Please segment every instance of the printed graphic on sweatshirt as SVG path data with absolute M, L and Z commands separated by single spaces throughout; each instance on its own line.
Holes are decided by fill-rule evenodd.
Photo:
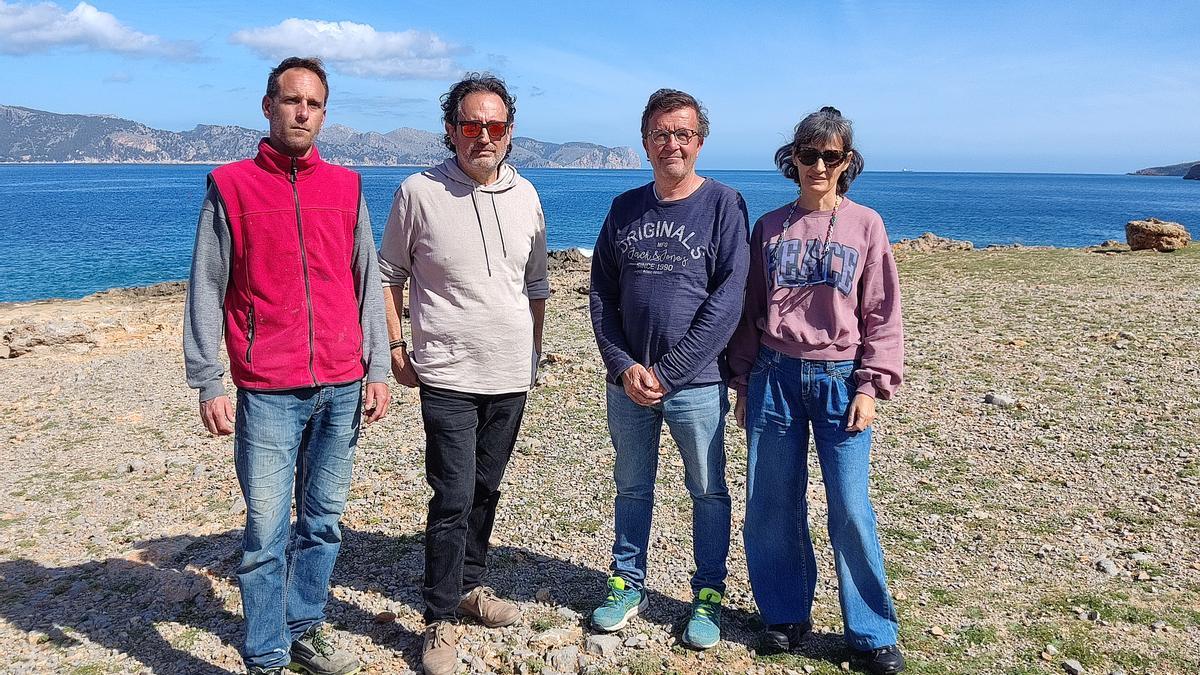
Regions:
M 822 240 L 814 238 L 809 240 L 790 239 L 768 244 L 767 251 L 768 278 L 773 281 L 773 287 L 795 288 L 825 285 L 835 288 L 845 297 L 851 293 L 861 254 L 852 247 L 833 241 L 829 242 L 824 259 L 820 259 Z
M 706 241 L 701 241 L 695 231 L 673 221 L 652 221 L 633 226 L 624 232 L 623 237 L 617 241 L 617 249 L 626 259 L 626 266 L 639 273 L 664 274 L 680 270 L 703 259 L 708 247 Z

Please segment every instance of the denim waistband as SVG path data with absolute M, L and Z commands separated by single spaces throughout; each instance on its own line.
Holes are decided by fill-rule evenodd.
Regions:
M 775 365 L 786 363 L 800 364 L 802 368 L 831 373 L 837 372 L 856 367 L 856 362 L 852 360 L 840 360 L 836 361 L 822 360 L 815 360 L 792 357 L 766 346 L 761 346 L 759 357 L 765 359 Z

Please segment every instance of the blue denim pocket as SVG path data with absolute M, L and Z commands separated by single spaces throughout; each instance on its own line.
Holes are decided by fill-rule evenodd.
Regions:
M 823 363 L 816 376 L 817 384 L 817 389 L 821 394 L 827 416 L 832 419 L 844 419 L 848 413 L 850 404 L 856 392 L 857 385 L 853 376 L 855 365 L 854 361 L 830 361 Z
M 760 347 L 757 356 L 750 372 L 751 376 L 759 375 L 766 371 L 771 365 L 773 361 L 772 355 L 776 353 L 768 347 Z

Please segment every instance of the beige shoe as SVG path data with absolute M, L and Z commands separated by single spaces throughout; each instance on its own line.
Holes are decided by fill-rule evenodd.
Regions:
M 512 603 L 498 599 L 488 588 L 481 586 L 470 591 L 462 600 L 458 608 L 459 612 L 475 619 L 490 628 L 495 628 L 513 625 L 520 619 L 520 610 Z
M 425 628 L 422 655 L 422 665 L 426 675 L 452 675 L 456 672 L 459 661 L 456 645 L 458 635 L 456 627 L 450 622 L 443 621 L 430 624 Z

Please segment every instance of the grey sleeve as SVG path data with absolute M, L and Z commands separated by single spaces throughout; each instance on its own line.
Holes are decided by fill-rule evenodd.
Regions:
M 412 217 L 407 204 L 408 200 L 402 183 L 395 193 L 388 219 L 386 223 L 378 256 L 382 284 L 398 288 L 402 290 L 410 274 L 412 262 L 410 253 Z
M 530 300 L 546 299 L 550 296 L 550 287 L 548 277 L 548 258 L 546 242 L 546 229 L 544 215 L 539 203 L 537 211 L 538 224 L 532 244 L 531 252 L 525 268 L 525 283 L 528 296 Z
M 360 200 L 352 264 L 358 298 L 363 341 L 363 358 L 367 371 L 366 378 L 368 383 L 385 382 L 390 368 L 390 359 L 379 264 L 377 258 L 374 239 L 365 197 L 360 194 Z
M 226 214 L 216 185 L 210 179 L 208 189 L 199 217 L 184 310 L 184 357 L 188 386 L 198 390 L 201 402 L 226 394 L 222 379 L 224 371 L 219 355 L 224 332 L 224 314 L 223 305 L 230 274 L 232 238 Z

